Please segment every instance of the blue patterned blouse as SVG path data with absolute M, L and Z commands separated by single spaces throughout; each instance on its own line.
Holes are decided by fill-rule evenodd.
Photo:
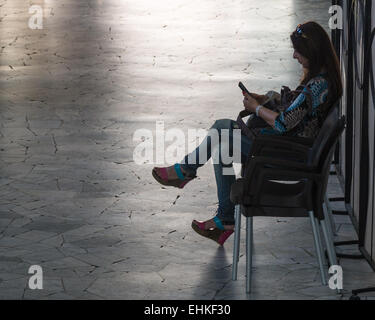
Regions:
M 260 134 L 272 134 L 298 136 L 310 138 L 315 138 L 317 135 L 321 126 L 321 119 L 326 110 L 325 110 L 328 93 L 328 81 L 321 75 L 311 79 L 306 86 L 309 88 L 312 94 L 312 99 L 310 99 L 306 87 L 302 92 L 292 103 L 288 108 L 277 116 L 275 120 L 274 128 L 265 128 L 260 131 Z

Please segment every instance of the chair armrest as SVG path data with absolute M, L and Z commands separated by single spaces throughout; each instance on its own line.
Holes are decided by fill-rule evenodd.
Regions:
M 314 143 L 314 139 L 310 138 L 306 138 L 297 136 L 275 135 L 260 135 L 255 139 L 264 140 L 282 141 L 286 141 L 298 144 L 307 146 L 308 147 L 312 147 L 313 143 Z
M 262 136 L 255 139 L 251 149 L 250 155 L 260 155 L 263 149 L 267 147 L 267 148 L 280 149 L 287 151 L 297 152 L 301 154 L 306 158 L 310 149 L 310 145 L 297 143 L 283 138 L 292 138 L 290 137 L 284 137 L 284 136 L 276 138 L 277 137 L 264 137 Z
M 264 181 L 265 180 L 270 180 L 291 181 L 295 181 L 299 180 L 306 179 L 314 181 L 320 181 L 321 177 L 322 176 L 318 173 L 310 172 L 295 170 L 288 170 L 277 168 L 265 168 L 259 172 L 259 179 Z
M 310 138 L 298 137 L 297 135 L 296 137 L 290 136 L 275 136 L 276 140 L 279 139 L 281 139 L 295 143 L 303 145 L 310 147 L 312 147 L 314 142 L 314 139 Z
M 273 157 L 251 156 L 248 160 L 245 169 L 244 175 L 245 179 L 250 179 L 252 174 L 254 170 L 259 170 L 263 169 L 265 165 L 277 166 L 276 170 L 293 170 L 311 172 L 315 172 L 316 168 L 301 162 L 283 159 Z
M 271 157 L 275 157 L 283 159 L 291 159 L 300 161 L 305 162 L 307 162 L 309 154 L 309 152 L 302 152 L 293 150 L 285 149 L 276 149 L 273 147 L 265 146 L 256 154 L 252 154 L 255 156 Z

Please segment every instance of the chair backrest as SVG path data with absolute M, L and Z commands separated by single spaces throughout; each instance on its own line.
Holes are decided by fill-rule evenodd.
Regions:
M 314 140 L 314 142 L 310 150 L 310 154 L 308 158 L 308 164 L 318 168 L 321 170 L 325 157 L 327 153 L 331 146 L 333 137 L 337 128 L 338 122 L 337 124 L 338 118 L 338 105 L 336 102 L 331 108 L 326 118 L 323 123 L 318 135 Z
M 338 110 L 336 106 L 332 108 L 332 109 L 326 119 L 310 151 L 309 163 L 316 167 L 321 175 L 321 179 L 316 184 L 315 188 L 314 212 L 319 219 L 324 219 L 324 214 L 322 211 L 322 204 L 326 193 L 329 175 L 330 171 L 330 167 L 337 142 L 343 131 L 346 123 L 345 116 L 338 118 Z

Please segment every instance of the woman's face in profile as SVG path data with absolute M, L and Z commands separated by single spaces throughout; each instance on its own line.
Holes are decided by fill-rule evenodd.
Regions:
M 296 50 L 294 50 L 293 57 L 293 58 L 298 60 L 298 61 L 304 68 L 308 68 L 309 66 L 308 59 L 303 56 Z

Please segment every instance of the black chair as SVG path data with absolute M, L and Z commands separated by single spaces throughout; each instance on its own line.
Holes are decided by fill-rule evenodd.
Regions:
M 314 143 L 314 139 L 301 137 L 283 136 L 274 136 L 262 136 L 258 137 L 256 143 L 252 149 L 251 155 L 259 155 L 273 157 L 292 159 L 299 159 L 305 162 L 311 149 Z M 326 216 L 328 218 L 327 223 L 328 223 L 333 236 L 337 235 L 335 222 L 330 202 L 327 193 L 325 195 L 324 207 Z M 339 110 L 339 101 L 336 101 L 331 107 L 327 117 L 331 119 L 338 118 Z M 324 123 L 320 132 L 317 138 L 318 143 L 320 144 L 328 129 L 329 123 Z M 244 164 L 241 171 L 241 176 L 243 176 Z
M 251 153 L 243 167 L 242 178 L 236 180 L 231 189 L 231 201 L 236 205 L 235 216 L 235 231 L 232 278 L 236 281 L 239 256 L 240 224 L 241 211 L 246 218 L 246 292 L 251 292 L 252 249 L 253 241 L 253 216 L 289 217 L 310 217 L 321 277 L 323 286 L 327 283 L 324 267 L 324 256 L 319 227 L 321 225 L 327 249 L 330 265 L 338 265 L 333 243 L 332 235 L 326 219 L 323 204 L 325 198 L 330 168 L 336 144 L 345 126 L 345 117 L 338 119 L 336 110 L 332 110 L 324 122 L 323 126 L 314 142 L 303 139 L 297 142 L 293 139 L 261 137 L 257 138 L 254 142 Z M 282 157 L 266 156 L 268 150 L 273 156 L 276 152 Z M 296 181 L 292 184 L 287 184 L 282 181 Z

